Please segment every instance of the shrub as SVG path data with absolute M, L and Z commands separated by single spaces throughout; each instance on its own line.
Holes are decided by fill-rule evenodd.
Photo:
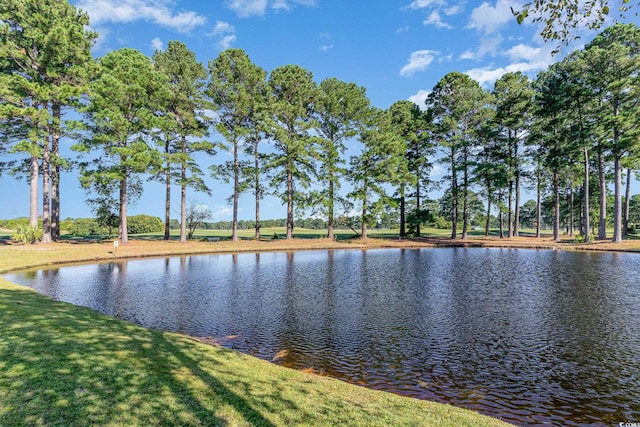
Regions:
M 100 226 L 97 221 L 93 218 L 78 218 L 73 221 L 69 226 L 68 231 L 71 235 L 76 236 L 94 236 L 107 234 L 106 229 Z
M 636 234 L 637 230 L 636 225 L 634 224 L 629 224 L 628 227 L 628 231 L 627 229 L 628 234 Z
M 164 230 L 164 224 L 162 220 L 158 217 L 151 216 L 142 214 L 144 215 L 139 215 L 131 216 L 127 218 L 127 225 L 128 233 L 133 234 L 137 234 L 158 232 Z
M 42 230 L 38 228 L 27 225 L 21 225 L 16 228 L 16 230 L 11 237 L 14 242 L 24 243 L 28 243 L 32 244 L 42 239 Z

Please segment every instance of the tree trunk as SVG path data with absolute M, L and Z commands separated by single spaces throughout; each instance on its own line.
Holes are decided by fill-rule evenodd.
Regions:
M 60 237 L 60 156 L 59 149 L 61 134 L 61 107 L 59 103 L 53 103 L 52 108 L 52 124 L 53 128 L 52 147 L 51 178 L 51 237 L 53 241 L 58 241 Z
M 518 146 L 517 141 L 514 145 L 514 158 L 515 180 L 515 204 L 514 209 L 513 232 L 513 236 L 518 238 L 519 234 L 520 212 L 520 200 L 521 196 L 520 179 L 520 174 L 518 160 Z
M 584 199 L 583 206 L 583 231 L 585 243 L 591 243 L 590 224 L 590 204 L 589 197 L 590 199 L 589 178 L 589 159 L 588 148 L 586 145 L 584 148 L 584 174 L 583 195 Z
M 260 200 L 261 196 L 260 179 L 259 158 L 258 147 L 259 139 L 254 140 L 254 156 L 255 178 L 255 240 L 260 240 Z
M 464 166 L 463 175 L 463 220 L 462 239 L 466 240 L 468 236 L 469 210 L 469 193 L 468 170 L 468 151 L 465 147 L 463 162 Z
M 128 242 L 127 212 L 127 181 L 126 176 L 121 179 L 120 184 L 120 193 L 119 197 L 120 205 L 120 214 L 119 237 L 122 244 L 127 244 Z
M 458 206 L 457 199 L 458 195 L 457 182 L 457 177 L 455 165 L 455 151 L 452 147 L 450 156 L 451 164 L 451 170 L 452 174 L 451 183 L 452 209 L 451 216 L 452 224 L 451 239 L 457 239 L 457 228 Z
M 553 180 L 554 202 L 554 216 L 553 233 L 553 237 L 554 241 L 560 241 L 560 200 L 559 181 L 558 172 L 554 170 L 553 173 Z
M 498 204 L 499 208 L 499 236 L 502 240 L 504 237 L 504 216 L 502 204 L 503 204 L 503 196 L 501 192 L 499 194 Z
M 50 193 L 50 139 L 52 136 L 52 129 L 50 126 L 49 130 L 49 134 L 43 138 L 42 164 L 43 192 L 42 190 L 43 202 L 42 212 L 43 226 L 43 233 L 41 243 L 51 243 L 51 221 L 50 212 L 51 208 Z M 47 108 L 44 104 L 42 108 Z
M 541 169 L 540 162 L 538 162 L 537 167 L 537 187 L 536 189 L 537 193 L 536 214 L 536 237 L 539 238 L 541 237 L 541 232 L 542 210 L 542 188 Z
M 239 141 L 234 137 L 233 153 L 234 157 L 233 169 L 234 173 L 233 205 L 232 233 L 232 242 L 238 242 L 238 205 L 240 186 L 240 177 L 239 156 L 238 149 Z
M 570 237 L 574 237 L 574 226 L 575 222 L 574 213 L 574 193 L 573 186 L 570 182 L 569 191 L 569 220 L 568 233 Z
M 406 227 L 405 204 L 405 195 L 404 184 L 400 189 L 400 237 L 405 237 L 406 235 Z
M 600 193 L 599 196 L 599 222 L 598 239 L 603 240 L 607 238 L 606 231 L 607 214 L 606 209 L 607 211 L 606 191 L 606 187 L 605 166 L 604 157 L 603 153 L 599 152 L 598 157 L 599 188 Z
M 30 226 L 34 228 L 39 228 L 38 213 L 38 192 L 39 170 L 38 156 L 32 155 L 30 161 Z
M 487 206 L 485 228 L 485 237 L 489 236 L 490 221 L 491 203 L 491 196 L 489 196 L 487 202 Z M 490 194 L 490 189 L 488 186 L 488 193 L 486 194 Z
M 362 203 L 362 220 L 360 226 L 362 236 L 362 240 L 367 240 L 367 200 L 365 199 Z
M 186 169 L 186 165 L 184 160 L 186 157 L 186 151 L 187 145 L 185 136 L 182 136 L 181 147 L 183 158 L 181 162 L 181 217 L 180 238 L 180 242 L 187 242 L 187 234 L 186 230 L 187 226 L 187 213 L 186 200 L 187 190 Z
M 622 241 L 622 176 L 621 155 L 616 153 L 614 161 L 614 229 L 612 241 L 614 243 L 618 243 Z
M 329 180 L 328 182 L 329 186 L 328 205 L 329 203 L 328 210 L 327 233 L 327 238 L 333 240 L 334 238 L 334 233 L 333 229 L 334 223 L 334 180 L 333 171 L 329 171 Z
M 416 225 L 416 229 L 415 236 L 420 238 L 421 234 L 421 212 L 420 214 L 421 203 L 420 190 L 421 192 L 420 183 L 420 179 L 418 179 L 416 185 L 416 212 L 418 215 Z
M 170 240 L 170 219 L 171 197 L 171 165 L 168 157 L 169 153 L 169 144 L 167 140 L 165 147 L 165 154 L 167 155 L 165 175 L 165 219 L 164 236 L 164 240 Z
M 513 212 L 512 208 L 513 198 L 513 180 L 510 180 L 509 183 L 508 202 L 507 225 L 507 234 L 509 238 L 513 237 L 513 227 L 512 229 L 513 221 Z
M 290 166 L 287 169 L 287 224 L 286 239 L 289 240 L 293 238 L 294 214 L 293 189 L 293 175 Z
M 628 236 L 628 231 L 630 212 L 630 199 L 631 175 L 632 171 L 631 168 L 627 168 L 626 184 L 625 195 L 625 203 L 623 216 L 623 220 L 622 227 L 623 225 L 622 234 L 624 237 Z

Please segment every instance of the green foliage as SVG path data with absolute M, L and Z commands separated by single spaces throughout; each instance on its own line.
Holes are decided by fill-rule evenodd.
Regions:
M 134 234 L 150 233 L 155 232 L 162 231 L 164 227 L 163 221 L 158 217 L 141 214 L 142 215 L 137 215 L 128 217 L 128 222 L 129 233 Z
M 24 243 L 28 243 L 33 244 L 42 239 L 43 234 L 42 229 L 28 225 L 19 225 L 16 229 L 10 238 L 15 242 Z
M 419 226 L 428 224 L 433 222 L 435 218 L 432 212 L 428 210 L 422 209 L 417 209 L 410 212 L 407 217 L 408 234 L 416 236 Z
M 73 220 L 67 230 L 72 236 L 78 237 L 99 236 L 103 236 L 108 234 L 106 228 L 101 226 L 96 219 L 92 218 L 78 218 Z

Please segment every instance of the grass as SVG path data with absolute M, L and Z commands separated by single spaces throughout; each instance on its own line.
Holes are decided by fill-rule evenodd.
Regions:
M 150 426 L 157 425 L 211 425 L 229 426 L 336 425 L 495 426 L 506 425 L 500 421 L 450 406 L 412 399 L 350 385 L 341 381 L 288 369 L 221 347 L 212 346 L 186 336 L 147 329 L 102 315 L 96 311 L 56 301 L 0 278 L 0 425 L 128 425 Z M 32 266 L 75 261 L 169 254 L 240 251 L 363 247 L 360 243 L 333 242 L 326 239 L 299 240 L 295 241 L 188 243 L 136 240 L 121 246 L 117 255 L 111 243 L 64 243 L 44 245 L 0 245 L 0 272 Z

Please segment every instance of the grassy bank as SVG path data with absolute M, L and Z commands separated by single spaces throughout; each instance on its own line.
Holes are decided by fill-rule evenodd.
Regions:
M 260 425 L 386 425 L 464 426 L 505 425 L 499 421 L 449 406 L 406 398 L 350 385 L 340 381 L 283 368 L 224 348 L 207 345 L 189 337 L 147 329 L 104 316 L 92 310 L 53 300 L 0 278 L 0 425 Z M 65 262 L 168 254 L 240 251 L 309 249 L 325 247 L 338 248 L 358 248 L 359 244 L 314 239 L 306 241 L 188 243 L 147 241 L 133 241 L 115 251 L 111 243 L 77 243 L 42 245 L 0 245 L 0 271 Z

